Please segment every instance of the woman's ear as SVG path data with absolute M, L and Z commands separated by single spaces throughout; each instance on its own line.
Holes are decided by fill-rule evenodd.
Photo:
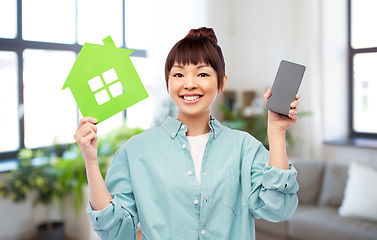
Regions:
M 223 89 L 225 89 L 228 78 L 227 75 L 224 75 L 222 88 L 218 90 L 218 94 L 219 94 L 225 90 Z

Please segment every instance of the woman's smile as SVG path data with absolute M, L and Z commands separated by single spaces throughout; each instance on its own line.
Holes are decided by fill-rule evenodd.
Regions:
M 193 64 L 183 65 L 177 63 L 173 65 L 169 79 L 169 93 L 173 101 L 174 101 L 178 108 L 179 115 L 183 114 L 186 115 L 194 115 L 209 114 L 210 108 L 216 97 L 218 89 L 217 88 L 217 75 L 215 70 L 210 66 L 203 64 Z
M 179 97 L 181 97 L 183 102 L 187 104 L 191 104 L 196 103 L 204 96 L 202 95 L 193 95 L 189 94 L 191 95 L 183 95 Z

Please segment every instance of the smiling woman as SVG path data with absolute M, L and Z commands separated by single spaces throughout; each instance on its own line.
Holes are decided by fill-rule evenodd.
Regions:
M 195 64 L 181 65 L 176 64 L 171 68 L 168 81 L 168 91 L 173 101 L 178 108 L 178 115 L 177 119 L 184 122 L 185 120 L 191 118 L 193 114 L 197 118 L 208 117 L 212 105 L 216 98 L 217 94 L 221 93 L 223 89 L 218 89 L 218 76 L 216 71 L 211 66 L 202 64 L 194 65 Z M 204 132 L 194 133 L 191 128 L 186 135 L 191 136 L 191 134 L 198 135 L 203 134 L 209 131 L 209 126 L 205 127 Z M 227 76 L 223 77 L 222 87 L 224 88 L 226 84 Z

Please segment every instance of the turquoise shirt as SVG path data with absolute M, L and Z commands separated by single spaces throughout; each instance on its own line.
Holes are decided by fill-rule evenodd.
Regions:
M 176 119 L 170 117 L 159 127 L 150 129 L 129 139 L 117 152 L 108 170 L 105 183 L 113 198 L 110 204 L 101 211 L 93 211 L 89 202 L 87 209 L 89 216 L 93 223 L 93 228 L 101 238 L 111 240 L 120 239 L 124 240 L 137 238 L 135 232 L 139 221 L 143 232 L 143 239 L 164 240 L 174 239 L 187 240 L 205 239 L 220 240 L 232 239 L 237 240 L 255 239 L 254 218 L 261 218 L 274 222 L 285 220 L 293 214 L 298 204 L 297 194 L 298 186 L 296 179 L 297 173 L 292 165 L 289 170 L 282 170 L 269 166 L 269 153 L 262 144 L 248 133 L 227 128 L 214 119 L 209 120 L 210 136 L 204 152 L 201 170 L 201 188 L 196 178 L 194 166 L 186 136 L 187 126 Z

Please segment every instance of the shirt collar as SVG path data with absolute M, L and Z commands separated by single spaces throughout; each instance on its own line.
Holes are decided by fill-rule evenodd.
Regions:
M 166 132 L 170 137 L 174 139 L 180 131 L 187 131 L 186 125 L 183 124 L 183 123 L 176 119 L 169 116 L 164 122 L 161 126 Z M 212 132 L 213 131 L 214 131 L 213 138 L 216 138 L 222 131 L 223 127 L 219 121 L 210 115 L 209 126 Z

